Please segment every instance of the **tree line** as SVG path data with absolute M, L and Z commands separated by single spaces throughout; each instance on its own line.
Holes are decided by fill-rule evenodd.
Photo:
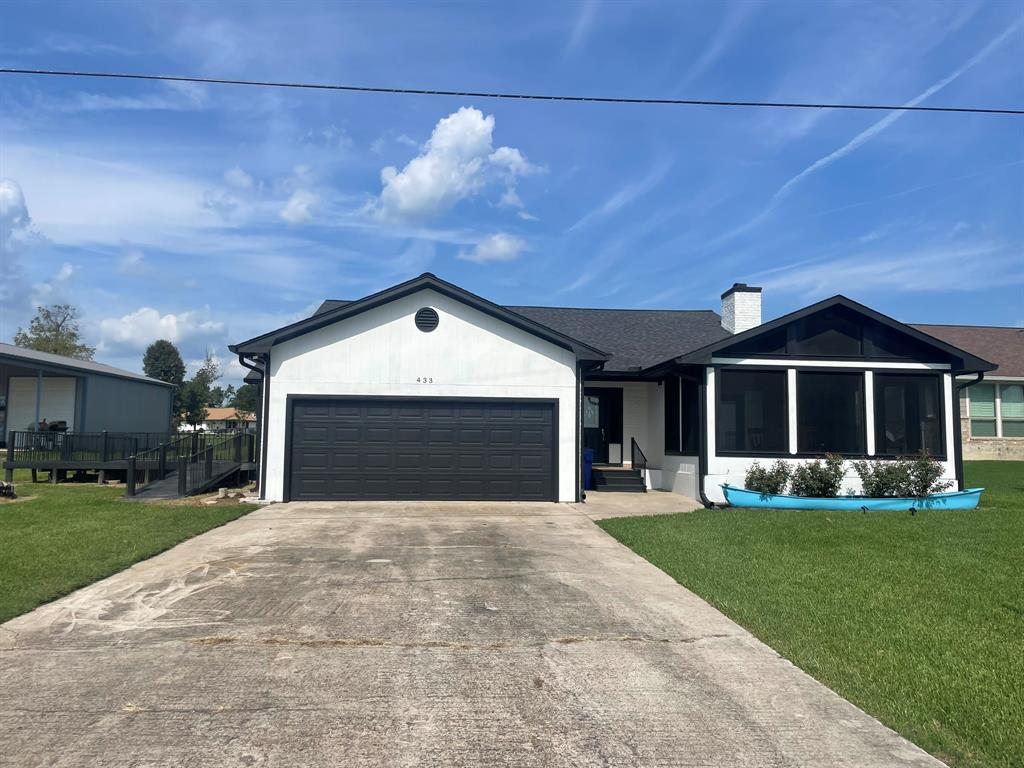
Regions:
M 255 384 L 245 383 L 236 389 L 233 385 L 223 387 L 215 383 L 223 377 L 219 365 L 211 352 L 207 352 L 203 363 L 191 379 L 185 379 L 186 367 L 180 352 L 170 340 L 160 339 L 149 345 L 145 351 L 142 362 L 144 375 L 175 385 L 174 402 L 175 428 L 185 423 L 196 429 L 206 418 L 210 407 L 229 407 L 235 409 L 235 417 L 241 421 L 256 413 L 259 402 L 259 389 Z M 39 307 L 27 330 L 19 328 L 13 339 L 16 346 L 84 360 L 92 360 L 96 348 L 83 344 L 78 323 L 78 309 L 68 304 Z

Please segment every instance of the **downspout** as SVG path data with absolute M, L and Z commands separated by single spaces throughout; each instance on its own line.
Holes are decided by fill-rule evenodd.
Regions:
M 965 486 L 964 477 L 962 442 L 962 418 L 960 414 L 960 392 L 965 389 L 982 381 L 984 377 L 984 372 L 977 372 L 977 378 L 971 381 L 955 384 L 954 391 L 954 402 L 952 406 L 954 410 L 956 434 L 954 444 L 954 459 L 958 490 L 963 491 Z M 956 379 L 954 374 L 954 383 Z
M 707 370 L 705 366 L 703 373 L 698 382 L 698 390 L 700 402 L 699 415 L 700 448 L 698 458 L 698 472 L 697 485 L 699 499 L 705 508 L 712 509 L 716 506 L 705 494 L 705 477 L 708 465 L 707 456 L 708 446 L 706 426 L 707 422 L 706 376 Z

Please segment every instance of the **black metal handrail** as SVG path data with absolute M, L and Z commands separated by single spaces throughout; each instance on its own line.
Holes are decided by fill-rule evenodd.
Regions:
M 217 477 L 240 468 L 242 464 L 253 461 L 255 440 L 252 432 L 240 431 L 229 435 L 222 434 L 199 438 L 190 453 L 180 452 L 178 459 L 178 491 L 180 496 L 186 496 L 196 492 L 205 487 Z M 192 433 L 200 436 L 204 433 Z
M 640 470 L 642 474 L 648 468 L 648 459 L 639 446 L 635 438 L 631 436 L 631 462 L 633 470 Z
M 178 436 L 163 443 L 156 447 L 136 454 L 128 458 L 126 477 L 126 496 L 134 496 L 139 489 L 151 483 L 165 479 L 175 468 L 182 450 L 188 451 L 194 440 L 191 434 L 179 434 Z
M 148 451 L 176 437 L 178 433 L 154 432 L 106 432 L 12 431 L 8 434 L 7 451 L 7 460 L 11 465 L 26 464 L 47 465 L 73 462 L 94 463 L 121 462 L 142 451 Z

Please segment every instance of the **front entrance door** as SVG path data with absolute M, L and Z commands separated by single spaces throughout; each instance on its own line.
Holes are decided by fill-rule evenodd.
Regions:
M 618 388 L 585 388 L 583 399 L 583 447 L 594 450 L 594 463 L 598 464 L 609 463 L 622 464 L 622 390 Z

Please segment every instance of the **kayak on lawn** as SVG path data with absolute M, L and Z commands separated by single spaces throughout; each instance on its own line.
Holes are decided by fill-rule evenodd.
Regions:
M 739 507 L 773 509 L 832 510 L 905 511 L 913 509 L 972 509 L 977 508 L 983 488 L 975 488 L 959 491 L 939 493 L 920 498 L 847 496 L 827 497 L 802 497 L 780 494 L 767 494 L 723 484 L 722 488 L 730 506 Z

